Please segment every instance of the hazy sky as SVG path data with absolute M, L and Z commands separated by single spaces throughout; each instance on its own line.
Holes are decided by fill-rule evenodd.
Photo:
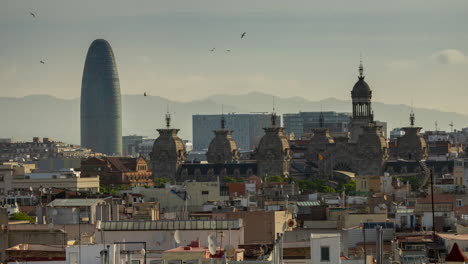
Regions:
M 270 93 L 282 97 L 299 96 L 314 100 L 330 97 L 348 99 L 356 78 L 360 51 L 363 55 L 366 79 L 374 91 L 374 100 L 397 104 L 410 104 L 412 99 L 414 106 L 468 113 L 468 1 L 414 0 L 377 1 L 373 0 L 314 1 L 240 0 L 169 0 L 165 1 L 93 0 L 68 1 L 60 0 L 0 0 L 0 96 L 21 96 L 33 94 L 50 94 L 63 98 L 79 98 L 84 60 L 90 42 L 99 37 L 109 41 L 115 53 L 123 94 L 141 94 L 145 91 L 151 94 L 182 101 L 202 98 L 219 93 L 244 93 L 255 91 Z M 240 34 L 245 30 L 248 34 L 241 41 Z M 38 18 L 30 17 L 29 12 L 34 12 Z M 208 51 L 215 46 L 215 52 Z

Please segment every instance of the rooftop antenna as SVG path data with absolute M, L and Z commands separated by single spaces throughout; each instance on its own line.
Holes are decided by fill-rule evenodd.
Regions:
M 169 105 L 167 105 L 167 111 L 165 117 L 166 124 L 166 128 L 168 129 L 170 128 L 171 116 L 169 112 Z
M 413 103 L 411 100 L 411 106 L 410 121 L 410 126 L 413 127 L 415 123 L 415 116 L 413 110 Z
M 276 119 L 275 104 L 275 98 L 273 95 L 273 111 L 271 117 L 271 123 L 272 127 L 275 127 L 276 125 Z
M 364 77 L 363 72 L 364 70 L 362 60 L 362 51 L 360 54 L 360 58 L 359 73 L 359 79 L 363 79 Z
M 225 128 L 225 123 L 226 123 L 224 115 L 223 106 L 222 104 L 221 108 L 222 107 L 221 123 L 221 129 L 224 130 Z
M 451 128 L 451 132 L 453 132 L 453 130 L 454 124 L 452 120 L 449 125 Z

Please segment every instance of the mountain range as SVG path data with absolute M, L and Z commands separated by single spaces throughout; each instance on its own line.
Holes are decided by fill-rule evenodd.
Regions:
M 165 127 L 164 116 L 167 110 L 172 114 L 172 127 L 182 129 L 179 133 L 181 138 L 191 140 L 192 136 L 192 114 L 220 114 L 222 110 L 227 113 L 272 112 L 273 100 L 277 114 L 313 111 L 326 111 L 351 112 L 351 101 L 329 98 L 318 101 L 311 101 L 300 97 L 278 98 L 273 99 L 272 95 L 254 92 L 246 94 L 236 95 L 219 94 L 210 96 L 204 99 L 187 102 L 172 101 L 158 96 L 128 95 L 122 95 L 123 135 L 137 134 L 153 138 L 157 137 L 156 129 Z M 47 95 L 31 95 L 17 98 L 7 97 L 0 97 L 0 123 L 0 138 L 12 138 L 22 141 L 30 141 L 33 136 L 47 137 L 64 142 L 78 144 L 80 140 L 80 99 L 62 99 Z M 439 129 L 444 130 L 450 129 L 449 124 L 452 120 L 456 128 L 468 127 L 468 115 L 451 112 L 445 112 L 428 108 L 413 108 L 416 116 L 416 125 L 433 131 L 437 120 Z M 409 114 L 412 108 L 407 105 L 398 105 L 372 102 L 376 120 L 385 121 L 389 130 L 396 127 L 408 126 L 409 121 Z

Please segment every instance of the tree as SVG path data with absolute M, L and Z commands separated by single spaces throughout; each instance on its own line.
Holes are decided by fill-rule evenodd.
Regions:
M 283 182 L 283 178 L 280 176 L 272 175 L 274 176 L 268 176 L 267 178 L 267 182 Z
M 336 188 L 341 191 L 342 190 L 344 189 L 346 194 L 348 194 L 356 191 L 356 182 L 353 180 L 350 181 L 346 183 L 342 184 L 341 184 Z
M 154 184 L 157 186 L 163 185 L 168 182 L 169 182 L 169 180 L 165 178 L 154 178 Z
M 21 213 L 22 212 L 18 213 L 12 213 L 14 214 L 10 215 L 9 220 L 16 220 L 29 221 L 30 223 L 34 223 L 36 222 L 34 218 L 30 216 L 25 213 Z
M 237 182 L 235 178 L 228 176 L 224 176 L 224 182 L 227 183 L 235 183 Z

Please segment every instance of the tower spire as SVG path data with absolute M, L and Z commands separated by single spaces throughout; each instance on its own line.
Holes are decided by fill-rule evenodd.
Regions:
M 273 109 L 271 117 L 271 123 L 272 127 L 275 127 L 276 125 L 276 119 L 275 104 L 275 98 L 273 95 Z
M 324 127 L 324 117 L 322 109 L 322 103 L 320 103 L 320 108 L 319 123 L 319 127 L 322 128 Z
M 225 128 L 225 122 L 226 122 L 225 120 L 223 108 L 223 104 L 222 106 L 222 110 L 221 121 L 221 129 L 224 130 Z
M 413 110 L 413 102 L 411 102 L 411 106 L 410 121 L 410 125 L 412 128 L 415 124 L 415 116 Z
M 169 105 L 167 105 L 167 111 L 165 117 L 166 124 L 166 128 L 168 129 L 170 128 L 171 116 L 169 112 Z
M 364 77 L 363 73 L 364 71 L 362 60 L 362 53 L 360 53 L 360 58 L 359 73 L 359 78 L 361 79 L 365 78 Z

